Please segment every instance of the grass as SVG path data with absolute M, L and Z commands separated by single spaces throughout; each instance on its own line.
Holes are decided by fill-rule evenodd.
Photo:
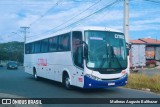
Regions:
M 160 74 L 152 76 L 151 77 L 144 74 L 131 74 L 129 75 L 128 84 L 124 87 L 128 88 L 139 89 L 139 90 L 146 89 L 150 89 L 150 91 L 158 93 L 160 93 Z

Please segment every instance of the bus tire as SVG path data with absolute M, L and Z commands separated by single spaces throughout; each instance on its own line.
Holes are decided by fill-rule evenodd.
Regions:
M 63 76 L 63 84 L 66 89 L 70 90 L 72 88 L 70 84 L 70 78 L 68 74 L 68 73 L 65 72 Z
M 33 68 L 33 75 L 35 80 L 39 80 L 38 79 L 37 73 L 35 68 Z

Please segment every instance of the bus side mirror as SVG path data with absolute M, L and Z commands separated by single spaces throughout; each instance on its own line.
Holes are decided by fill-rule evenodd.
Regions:
M 131 44 L 127 43 L 126 44 L 127 56 L 129 56 L 129 52 L 131 48 Z
M 76 39 L 74 43 L 76 45 L 79 47 L 83 46 L 84 43 L 84 47 L 83 56 L 85 59 L 88 57 L 88 46 L 86 42 L 78 39 Z
M 85 41 L 81 41 L 81 44 L 84 44 L 84 49 L 83 56 L 86 60 L 88 57 L 88 46 L 86 42 Z
M 77 65 L 78 65 L 83 68 L 83 46 L 82 45 L 78 47 L 77 50 Z
M 86 60 L 88 57 L 88 47 L 86 46 L 84 46 L 84 52 L 83 56 Z
M 82 44 L 81 41 L 82 40 L 76 39 L 74 42 L 75 45 L 81 45 Z

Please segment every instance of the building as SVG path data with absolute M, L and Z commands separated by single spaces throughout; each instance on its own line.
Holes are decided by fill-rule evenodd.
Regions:
M 131 67 L 146 66 L 147 63 L 147 65 L 150 64 L 154 64 L 157 62 L 155 61 L 160 61 L 160 40 L 158 40 L 150 38 L 141 38 L 137 40 L 130 40 L 131 45 L 130 58 Z

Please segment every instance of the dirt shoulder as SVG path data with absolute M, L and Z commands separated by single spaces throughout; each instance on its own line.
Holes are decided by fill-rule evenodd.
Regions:
M 128 79 L 128 84 L 124 87 L 129 88 L 136 89 L 140 90 L 149 91 L 157 93 L 160 93 L 160 68 L 158 67 L 154 68 L 145 68 L 141 69 L 137 72 L 131 72 Z

